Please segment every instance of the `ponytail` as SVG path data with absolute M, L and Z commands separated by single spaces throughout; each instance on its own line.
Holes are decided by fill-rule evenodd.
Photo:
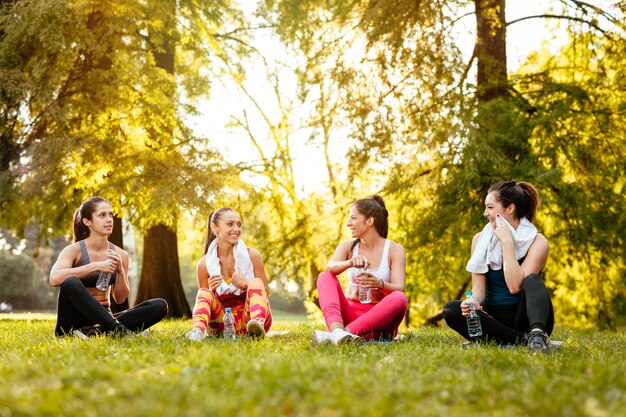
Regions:
M 540 205 L 540 200 L 539 193 L 533 185 L 527 182 L 508 181 L 495 183 L 488 191 L 490 193 L 495 192 L 496 200 L 506 207 L 513 203 L 516 209 L 516 214 L 518 218 L 527 218 L 531 223 L 535 219 L 537 211 Z
M 379 235 L 384 238 L 387 238 L 388 234 L 388 213 L 383 198 L 379 195 L 372 195 L 371 197 L 363 199 L 356 200 L 353 205 L 360 214 L 364 215 L 366 219 L 371 217 L 374 218 L 374 225 Z M 358 237 L 352 244 L 351 249 L 352 249 L 361 241 Z
M 86 239 L 90 234 L 90 229 L 84 224 L 83 219 L 93 220 L 91 219 L 98 203 L 103 202 L 110 204 L 106 199 L 98 196 L 87 198 L 74 213 L 72 225 L 73 233 L 73 242 L 77 242 Z

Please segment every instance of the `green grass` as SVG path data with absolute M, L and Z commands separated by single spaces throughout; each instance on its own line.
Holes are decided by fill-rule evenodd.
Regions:
M 188 342 L 181 337 L 189 327 L 189 321 L 168 321 L 157 325 L 151 335 L 117 340 L 98 338 L 85 341 L 74 338 L 56 338 L 52 336 L 54 321 L 23 318 L 0 321 L 0 417 L 31 416 L 199 416 L 203 417 L 226 416 L 519 416 L 626 416 L 626 390 L 625 333 L 558 330 L 553 338 L 563 341 L 562 349 L 549 355 L 531 355 L 524 349 L 503 349 L 491 346 L 462 349 L 460 337 L 445 329 L 422 329 L 407 333 L 403 342 L 344 347 L 316 346 L 311 343 L 313 323 L 277 321 L 273 330 L 290 330 L 290 334 L 258 341 L 243 339 L 235 343 L 217 339 L 199 343 Z

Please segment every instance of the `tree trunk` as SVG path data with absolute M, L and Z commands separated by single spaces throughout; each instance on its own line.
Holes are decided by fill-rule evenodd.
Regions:
M 155 297 L 165 298 L 169 306 L 169 317 L 191 317 L 191 310 L 185 296 L 180 275 L 176 232 L 164 225 L 160 224 L 149 229 L 144 237 L 144 250 L 141 277 L 137 298 L 137 303 Z M 157 66 L 173 76 L 175 72 L 175 48 L 176 0 L 169 0 L 158 3 L 166 6 L 162 8 L 164 25 L 160 32 L 152 34 L 155 39 L 161 39 L 156 43 L 160 46 L 153 48 L 152 52 Z M 173 90 L 170 97 L 173 101 L 176 94 Z M 173 130 L 166 133 L 173 136 Z M 174 105 L 172 100 L 172 113 L 174 110 Z
M 109 238 L 109 241 L 115 245 L 123 249 L 124 248 L 123 241 L 122 219 L 114 215 L 114 221 L 113 232 Z M 129 308 L 129 302 L 128 298 L 120 304 L 116 303 L 112 296 L 111 296 L 109 301 L 112 312 L 115 313 L 125 310 Z
M 183 289 L 180 274 L 176 233 L 164 225 L 157 225 L 149 229 L 144 237 L 144 249 L 141 276 L 137 297 L 137 303 L 156 297 L 165 299 L 169 307 L 169 316 L 183 318 L 191 316 L 191 311 Z
M 505 8 L 505 0 L 475 0 L 475 10 L 477 26 L 477 37 L 476 41 L 477 53 L 477 94 L 479 101 L 483 103 L 496 98 L 505 96 L 507 92 L 506 33 Z

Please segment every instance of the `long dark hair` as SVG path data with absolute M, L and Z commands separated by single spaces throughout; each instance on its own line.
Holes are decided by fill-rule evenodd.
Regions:
M 518 182 L 513 180 L 499 182 L 491 186 L 488 191 L 490 193 L 494 192 L 496 200 L 506 208 L 511 204 L 515 204 L 517 218 L 526 217 L 531 223 L 535 218 L 537 210 L 540 205 L 540 200 L 539 193 L 533 185 L 527 182 Z
M 207 232 L 206 236 L 204 253 L 206 254 L 211 243 L 216 237 L 211 228 L 212 223 L 216 224 L 219 219 L 224 212 L 229 211 L 235 211 L 234 209 L 227 207 L 222 207 L 210 213 L 208 217 L 207 224 Z
M 73 228 L 74 242 L 87 238 L 90 234 L 90 229 L 81 221 L 84 219 L 92 220 L 93 213 L 95 212 L 97 204 L 104 202 L 108 203 L 110 206 L 110 202 L 103 198 L 98 196 L 93 196 L 84 201 L 74 213 L 73 220 Z
M 373 195 L 367 198 L 356 200 L 353 205 L 359 213 L 367 219 L 371 217 L 374 218 L 374 226 L 381 237 L 387 238 L 388 234 L 388 213 L 383 198 L 379 195 Z M 352 245 L 352 249 L 360 242 L 360 238 L 357 238 Z

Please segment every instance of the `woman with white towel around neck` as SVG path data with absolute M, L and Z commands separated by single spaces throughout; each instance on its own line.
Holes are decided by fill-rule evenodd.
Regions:
M 496 183 L 489 189 L 486 197 L 484 215 L 490 221 L 481 232 L 476 234 L 472 241 L 472 254 L 466 268 L 472 274 L 472 291 L 480 306 L 478 307 L 483 333 L 478 339 L 504 344 L 526 344 L 531 351 L 547 352 L 550 347 L 549 334 L 553 331 L 554 317 L 551 299 L 540 274 L 546 263 L 549 251 L 548 241 L 532 224 L 540 203 L 539 195 L 534 186 L 526 182 L 509 181 Z M 448 326 L 470 341 L 465 316 L 470 312 L 466 301 L 449 301 L 444 307 L 443 314 Z
M 192 329 L 186 335 L 187 339 L 197 341 L 204 340 L 205 336 L 221 335 L 224 327 L 223 322 L 225 308 L 230 307 L 235 318 L 235 328 L 238 335 L 248 335 L 262 338 L 271 327 L 272 319 L 268 297 L 268 282 L 262 258 L 257 250 L 246 246 L 241 239 L 242 227 L 242 220 L 238 213 L 231 208 L 225 207 L 214 211 L 209 215 L 205 248 L 205 255 L 201 257 L 196 266 L 196 271 L 199 288 L 193 312 Z

